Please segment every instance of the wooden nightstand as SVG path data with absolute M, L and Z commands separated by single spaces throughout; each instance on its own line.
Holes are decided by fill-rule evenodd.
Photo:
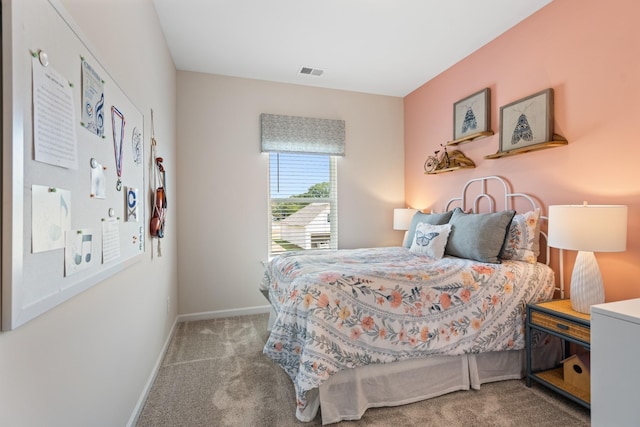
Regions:
M 563 340 L 563 359 L 571 355 L 571 342 L 581 346 L 586 350 L 590 351 L 590 315 L 572 310 L 569 298 L 541 303 L 527 305 L 526 340 L 526 359 L 527 373 L 526 380 L 527 386 L 531 386 L 533 380 L 590 409 L 590 394 L 589 390 L 580 389 L 565 381 L 562 365 L 552 369 L 534 372 L 532 370 L 532 330 L 539 330 L 558 337 Z

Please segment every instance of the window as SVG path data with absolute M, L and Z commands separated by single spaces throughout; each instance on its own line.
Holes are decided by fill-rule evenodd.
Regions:
M 337 156 L 345 156 L 345 121 L 325 119 L 267 114 L 261 114 L 261 151 L 269 154 L 269 202 L 268 217 L 270 225 L 269 230 L 269 256 L 289 251 L 313 249 L 337 249 L 337 185 L 336 172 Z
M 337 249 L 337 197 L 336 174 L 336 157 L 327 155 L 288 153 L 269 153 L 269 179 L 270 201 L 269 211 L 270 231 L 270 256 L 289 251 L 311 249 Z

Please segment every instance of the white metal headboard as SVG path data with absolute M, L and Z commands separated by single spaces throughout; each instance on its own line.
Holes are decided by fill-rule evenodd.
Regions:
M 456 203 L 465 213 L 470 207 L 474 213 L 479 211 L 481 201 L 487 202 L 489 207 L 488 212 L 494 212 L 498 209 L 506 210 L 511 209 L 515 210 L 515 201 L 519 199 L 527 201 L 530 205 L 532 210 L 537 208 L 541 208 L 541 220 L 548 221 L 547 217 L 542 215 L 542 207 L 536 202 L 534 198 L 527 194 L 512 191 L 510 185 L 504 178 L 497 176 L 488 176 L 470 179 L 463 187 L 461 196 L 450 199 L 445 206 L 445 211 L 449 211 Z M 563 264 L 562 253 L 560 253 L 560 285 L 555 288 L 561 293 L 559 298 L 564 298 Z M 549 266 L 551 258 L 550 248 L 548 244 L 547 235 L 545 231 L 541 230 L 540 233 L 544 238 L 546 258 L 545 263 Z M 503 194 L 492 194 L 488 193 L 488 183 L 496 185 L 503 190 Z M 470 188 L 474 189 L 478 187 L 475 183 L 479 183 L 479 190 L 475 195 L 469 194 Z M 498 197 L 502 198 L 502 204 L 497 206 L 496 199 Z
M 514 209 L 515 203 L 515 199 L 519 197 L 529 202 L 531 209 L 535 209 L 539 207 L 538 203 L 529 195 L 522 193 L 515 193 L 511 191 L 510 185 L 504 178 L 497 176 L 488 176 L 471 179 L 463 187 L 461 196 L 450 199 L 447 203 L 445 210 L 448 211 L 453 203 L 459 202 L 462 210 L 466 212 L 468 208 L 467 204 L 472 196 L 467 194 L 470 188 L 476 182 L 480 182 L 480 190 L 474 197 L 472 206 L 473 212 L 479 212 L 480 200 L 486 200 L 489 204 L 489 212 L 496 212 L 496 196 L 500 196 L 500 194 L 488 194 L 487 189 L 488 183 L 493 181 L 502 186 L 503 192 L 503 202 L 501 208 L 505 210 L 508 209 Z

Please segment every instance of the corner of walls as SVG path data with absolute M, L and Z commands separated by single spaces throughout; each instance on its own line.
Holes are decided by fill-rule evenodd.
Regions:
M 268 155 L 260 152 L 259 113 L 269 113 L 346 120 L 346 156 L 338 160 L 339 246 L 345 248 L 363 246 L 400 244 L 401 234 L 392 229 L 392 210 L 404 204 L 402 99 L 398 98 L 247 79 L 180 71 L 178 75 L 178 119 L 179 139 L 182 143 L 178 157 L 178 168 L 181 172 L 177 203 L 187 208 L 181 209 L 179 222 L 180 314 L 223 311 L 262 306 L 265 301 L 258 288 L 263 272 L 262 262 L 268 258 Z

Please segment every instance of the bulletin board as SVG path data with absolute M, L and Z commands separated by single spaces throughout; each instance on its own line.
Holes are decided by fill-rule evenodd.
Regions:
M 140 259 L 145 250 L 145 195 L 144 116 L 113 79 L 59 3 L 54 0 L 33 0 L 28 2 L 14 0 L 3 14 L 3 97 L 12 101 L 3 105 L 3 111 L 2 330 L 13 329 L 46 312 Z

